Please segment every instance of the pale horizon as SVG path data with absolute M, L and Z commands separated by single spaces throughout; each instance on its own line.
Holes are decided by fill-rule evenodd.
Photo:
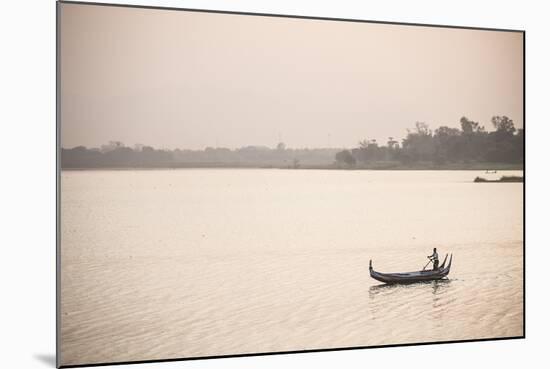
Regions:
M 514 121 L 516 128 L 523 128 L 523 33 L 513 32 L 347 22 L 99 6 L 62 3 L 60 7 L 61 105 L 60 115 L 62 147 L 98 147 L 111 141 L 120 141 L 127 145 L 142 144 L 165 149 L 203 149 L 207 147 L 237 148 L 249 145 L 275 147 L 280 140 L 291 148 L 352 148 L 362 139 L 375 139 L 384 144 L 390 136 L 401 141 L 417 121 L 428 123 L 432 129 L 443 125 L 460 128 L 459 120 L 463 115 L 493 131 L 490 120 L 493 115 L 506 115 Z

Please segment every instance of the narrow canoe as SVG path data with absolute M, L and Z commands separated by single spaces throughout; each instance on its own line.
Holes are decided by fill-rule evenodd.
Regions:
M 448 265 L 446 265 L 447 258 L 447 254 L 442 264 L 437 270 L 426 270 L 403 273 L 383 273 L 375 271 L 372 266 L 372 260 L 369 261 L 369 266 L 370 276 L 374 279 L 387 284 L 403 283 L 401 284 L 438 280 L 445 277 L 449 274 L 452 262 L 452 253 Z

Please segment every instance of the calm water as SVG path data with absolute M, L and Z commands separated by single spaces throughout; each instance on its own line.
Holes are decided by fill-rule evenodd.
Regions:
M 472 171 L 343 171 L 297 170 L 190 169 L 135 171 L 74 171 L 62 173 L 61 332 L 63 364 L 106 362 L 434 341 L 514 336 L 523 334 L 522 245 L 523 204 L 521 183 L 472 183 L 473 178 L 484 173 Z M 454 258 L 448 281 L 392 287 L 382 286 L 368 275 L 368 263 L 371 258 L 375 269 L 384 272 L 421 270 L 433 247 L 437 247 L 441 258 L 452 251 Z M 502 175 L 522 172 L 498 172 Z

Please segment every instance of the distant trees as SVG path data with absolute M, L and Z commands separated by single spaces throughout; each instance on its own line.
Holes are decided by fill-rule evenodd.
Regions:
M 444 164 L 451 158 L 460 156 L 461 150 L 461 133 L 459 129 L 443 126 L 436 129 L 433 136 L 434 150 L 434 154 L 433 161 L 438 164 Z
M 408 130 L 408 133 L 406 137 L 403 141 L 402 146 L 404 156 L 402 156 L 405 162 L 424 161 L 429 161 L 434 158 L 435 148 L 432 131 L 426 123 L 422 122 L 415 122 L 415 130 Z
M 279 151 L 283 151 L 286 150 L 286 146 L 285 143 L 281 142 L 280 141 L 277 145 L 276 149 Z
M 499 132 L 512 135 L 515 131 L 516 130 L 515 128 L 512 120 L 505 116 L 495 116 L 493 117 L 492 117 L 491 121 L 497 132 Z
M 389 137 L 387 142 L 387 146 L 389 149 L 393 149 L 398 148 L 399 144 L 399 142 L 395 140 L 394 139 L 393 137 Z
M 327 166 L 333 164 L 334 157 L 338 149 L 297 149 L 287 148 L 285 144 L 281 142 L 274 148 L 263 146 L 247 146 L 235 149 L 207 147 L 203 150 L 159 150 L 152 147 L 139 144 L 129 147 L 118 141 L 112 141 L 98 148 L 88 148 L 81 146 L 61 150 L 61 168 L 129 168 L 170 167 L 270 167 L 299 168 L 303 166 Z
M 505 116 L 496 116 L 491 119 L 491 121 L 496 130 L 489 134 L 490 139 L 488 143 L 488 152 L 487 154 L 489 159 L 507 162 L 517 162 L 523 160 L 523 129 L 516 130 L 512 120 Z
M 103 145 L 101 149 L 88 149 L 84 146 L 80 146 L 70 149 L 62 149 L 61 154 L 61 164 L 62 168 L 95 168 L 138 167 L 150 167 L 165 166 L 171 163 L 173 158 L 171 152 L 164 150 L 157 150 L 148 146 L 140 146 L 136 148 L 125 147 L 122 143 L 116 142 L 114 145 L 112 141 L 109 145 Z
M 471 135 L 471 134 L 484 132 L 485 130 L 483 126 L 480 126 L 478 122 L 471 121 L 467 118 L 463 116 L 460 120 L 462 132 L 466 135 Z
M 495 116 L 490 120 L 494 130 L 488 131 L 478 123 L 465 117 L 460 118 L 460 129 L 443 125 L 433 130 L 424 122 L 416 122 L 414 128 L 407 131 L 407 135 L 400 143 L 393 137 L 388 137 L 386 144 L 381 144 L 375 139 L 363 139 L 352 150 L 344 150 L 329 148 L 310 149 L 306 148 L 296 149 L 288 148 L 282 141 L 272 148 L 265 146 L 247 146 L 235 149 L 207 147 L 203 150 L 166 150 L 138 144 L 131 148 L 118 141 L 112 141 L 98 148 L 88 148 L 81 146 L 61 150 L 61 168 L 172 167 L 186 166 L 193 167 L 270 167 L 293 168 L 322 167 L 390 167 L 396 164 L 413 167 L 417 163 L 430 163 L 434 165 L 440 165 L 456 163 L 492 163 L 519 164 L 523 163 L 524 139 L 524 130 L 515 127 L 513 120 L 505 116 Z
M 349 150 L 343 150 L 345 151 L 338 152 L 335 156 L 336 162 L 340 165 L 344 165 L 350 167 L 354 166 L 356 164 L 356 160 Z
M 398 162 L 405 165 L 420 162 L 427 162 L 435 164 L 484 162 L 503 163 L 521 163 L 523 159 L 524 134 L 523 129 L 516 129 L 512 120 L 505 116 L 495 116 L 490 120 L 495 130 L 488 133 L 478 122 L 470 120 L 465 116 L 460 119 L 460 129 L 445 126 L 441 126 L 432 131 L 425 122 L 416 122 L 414 129 L 407 131 L 407 136 L 402 140 L 401 147 L 393 137 L 389 137 L 386 146 L 381 146 L 374 140 L 360 140 L 358 147 L 351 150 L 351 154 L 359 165 L 377 162 Z M 345 155 L 346 150 L 338 153 L 335 157 L 337 163 L 343 162 L 344 158 L 349 162 L 353 161 Z
M 358 161 L 363 162 L 367 162 L 378 161 L 383 159 L 383 153 L 379 147 L 376 139 L 365 139 L 359 142 L 359 148 L 352 150 L 350 154 Z M 349 162 L 352 159 L 348 159 Z M 352 164 L 355 165 L 355 162 Z

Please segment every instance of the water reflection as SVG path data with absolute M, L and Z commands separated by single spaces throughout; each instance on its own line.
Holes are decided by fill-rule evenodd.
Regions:
M 370 316 L 375 320 L 378 318 L 387 318 L 387 315 L 393 313 L 402 317 L 407 316 L 412 311 L 421 311 L 429 316 L 434 321 L 436 325 L 442 324 L 445 312 L 445 307 L 455 299 L 450 298 L 450 293 L 452 289 L 452 281 L 448 279 L 431 281 L 408 284 L 382 284 L 369 287 L 369 304 Z M 414 306 L 420 306 L 422 309 L 415 309 Z M 427 291 L 431 299 L 427 300 Z
M 435 295 L 442 293 L 445 289 L 449 287 L 451 280 L 446 278 L 439 280 L 422 282 L 418 282 L 409 284 L 384 284 L 374 285 L 369 288 L 369 297 L 372 299 L 379 295 L 386 295 L 394 292 L 403 290 L 423 288 L 423 289 L 430 288 L 432 289 L 432 293 Z
M 445 292 L 446 289 L 450 287 L 451 281 L 450 279 L 446 279 L 437 280 L 429 282 L 427 283 L 430 283 L 432 288 L 432 294 L 437 295 Z
M 61 348 L 65 363 L 138 360 L 154 357 L 206 356 L 227 353 L 295 350 L 300 347 L 342 347 L 521 335 L 523 331 L 523 291 L 522 184 L 486 186 L 463 182 L 476 176 L 472 171 L 352 171 L 206 170 L 80 171 L 62 173 L 62 304 Z M 368 260 L 373 257 L 381 270 L 409 270 L 419 257 L 417 268 L 422 266 L 425 253 L 435 246 L 460 256 L 450 271 L 451 280 L 400 286 L 375 286 L 368 272 Z

